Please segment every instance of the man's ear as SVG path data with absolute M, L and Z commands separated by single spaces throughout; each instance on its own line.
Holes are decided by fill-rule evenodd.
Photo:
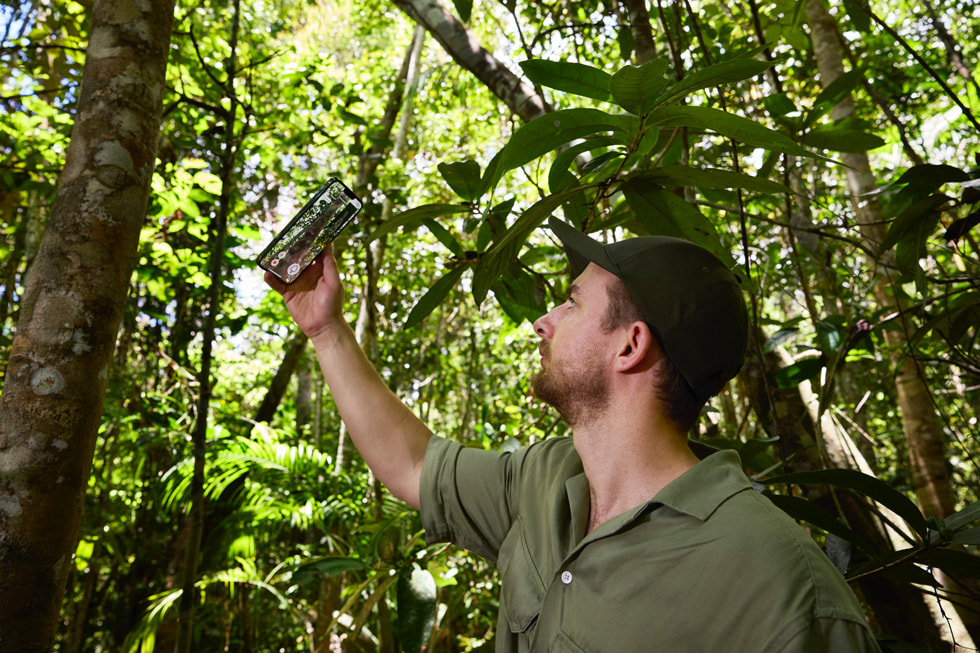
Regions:
M 661 356 L 660 348 L 648 325 L 638 320 L 624 329 L 624 337 L 615 361 L 615 369 L 620 372 L 639 371 L 650 367 L 657 362 Z

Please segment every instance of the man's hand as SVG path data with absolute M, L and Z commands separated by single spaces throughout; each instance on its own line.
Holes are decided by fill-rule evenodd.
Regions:
M 288 310 L 299 327 L 311 340 L 344 321 L 342 311 L 343 307 L 344 291 L 340 278 L 337 262 L 333 254 L 332 242 L 297 280 L 290 284 L 285 284 L 271 272 L 265 271 L 264 282 L 281 295 Z

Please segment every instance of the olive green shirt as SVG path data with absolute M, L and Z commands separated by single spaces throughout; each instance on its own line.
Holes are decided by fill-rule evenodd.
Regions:
M 497 652 L 556 651 L 631 653 L 646 651 L 668 652 L 871 651 L 879 650 L 854 596 L 829 559 L 802 528 L 751 487 L 735 452 L 716 452 L 673 481 L 648 502 L 610 520 L 586 535 L 590 503 L 588 482 L 570 437 L 555 437 L 510 454 L 469 449 L 456 442 L 434 436 L 428 446 L 421 479 L 421 515 L 429 543 L 450 541 L 494 562 L 500 570 L 502 586 L 496 645 Z

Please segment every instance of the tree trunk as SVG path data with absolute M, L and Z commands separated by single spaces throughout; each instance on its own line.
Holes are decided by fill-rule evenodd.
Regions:
M 171 0 L 138 5 L 100 0 L 92 8 L 92 26 L 71 142 L 45 234 L 26 291 L 7 369 L 0 410 L 0 651 L 51 651 L 68 569 L 75 549 L 83 499 L 97 439 L 110 362 L 133 268 L 154 166 L 174 5 Z
M 937 414 L 937 410 L 923 372 L 908 342 L 908 335 L 914 331 L 901 302 L 893 292 L 897 279 L 889 257 L 886 253 L 878 260 L 869 261 L 870 265 L 878 269 L 880 275 L 874 287 L 874 295 L 880 307 L 895 310 L 897 328 L 884 328 L 883 335 L 896 371 L 895 377 L 896 391 L 910 459 L 910 475 L 921 509 L 926 516 L 946 517 L 954 512 L 956 503 L 945 456 L 945 439 Z M 871 193 L 876 189 L 876 182 L 866 153 L 841 153 L 841 160 L 847 167 L 846 173 L 855 214 L 863 236 L 871 251 L 877 251 L 884 240 L 885 232 L 880 205 Z M 820 0 L 810 0 L 805 8 L 822 85 L 826 87 L 843 74 L 843 57 L 836 24 Z M 964 623 L 975 640 L 980 638 L 980 616 L 970 610 L 959 610 Z M 830 114 L 835 119 L 853 117 L 857 114 L 853 100 L 849 95 Z
M 637 64 L 642 65 L 657 57 L 656 45 L 653 37 L 649 15 L 645 0 L 622 0 L 627 12 L 627 18 L 633 42 L 634 58 Z
M 299 333 L 288 342 L 282 360 L 256 413 L 254 420 L 267 423 L 271 422 L 288 387 L 291 379 L 299 364 L 308 342 L 308 339 L 305 334 Z
M 526 123 L 550 111 L 550 107 L 536 92 L 481 46 L 477 38 L 466 29 L 464 25 L 442 6 L 433 0 L 393 0 L 396 5 L 431 34 L 460 66 L 472 73 L 482 82 L 515 114 Z
M 776 445 L 787 472 L 812 471 L 830 466 L 822 453 L 812 412 L 804 400 L 798 388 L 782 389 L 776 384 L 775 373 L 784 363 L 776 351 L 760 356 L 759 342 L 764 342 L 765 336 L 756 330 L 744 367 L 738 377 L 740 392 L 746 397 L 769 436 L 780 438 Z M 882 573 L 861 579 L 856 588 L 871 608 L 873 627 L 932 653 L 948 649 L 921 593 L 909 584 L 896 582 Z M 889 538 L 879 524 L 868 518 L 869 508 L 860 504 L 852 493 L 840 493 L 835 502 L 827 487 L 808 485 L 803 488 L 807 498 L 834 514 L 840 504 L 846 523 L 864 539 L 875 544 L 883 552 L 891 549 Z M 830 455 L 838 466 L 855 468 L 840 456 Z
M 206 508 L 204 492 L 206 446 L 212 388 L 211 371 L 217 316 L 221 309 L 225 247 L 228 217 L 231 210 L 235 165 L 240 139 L 244 138 L 247 120 L 237 130 L 239 103 L 234 87 L 238 75 L 237 58 L 240 11 L 240 0 L 234 0 L 231 21 L 230 52 L 226 62 L 226 85 L 229 106 L 224 116 L 224 140 L 222 144 L 220 169 L 221 189 L 216 217 L 210 229 L 210 283 L 207 310 L 201 332 L 202 342 L 201 367 L 198 374 L 199 394 L 192 437 L 193 474 L 190 487 L 191 503 L 185 526 L 189 529 L 186 554 L 181 575 L 182 584 L 175 651 L 179 653 L 189 653 L 192 649 L 194 613 L 197 599 L 196 586 L 200 553 L 203 540 Z

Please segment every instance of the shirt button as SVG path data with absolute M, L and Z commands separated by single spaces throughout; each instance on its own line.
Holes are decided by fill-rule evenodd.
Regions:
M 571 583 L 573 579 L 573 576 L 571 572 L 566 570 L 562 573 L 560 578 L 563 583 L 567 585 Z

